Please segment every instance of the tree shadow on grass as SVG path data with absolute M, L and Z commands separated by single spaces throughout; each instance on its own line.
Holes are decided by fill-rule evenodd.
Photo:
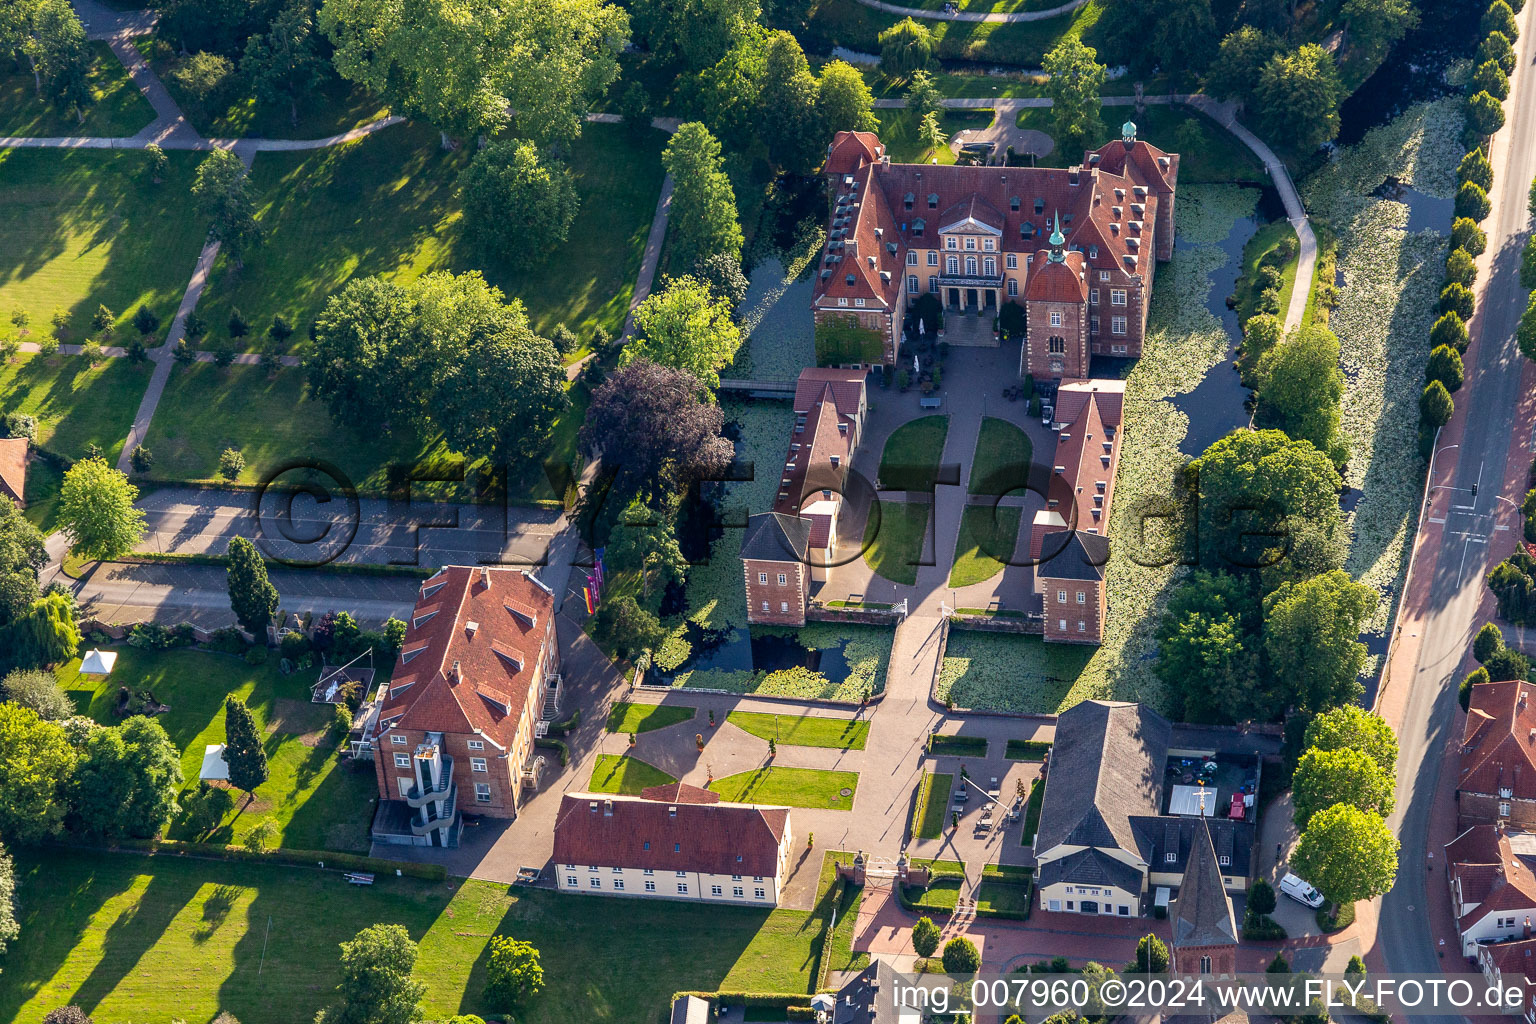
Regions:
M 199 883 L 183 879 L 169 879 L 158 874 L 151 877 L 148 885 L 135 903 L 108 926 L 103 937 L 99 960 L 68 1001 L 90 1013 L 120 985 L 144 956 L 162 937 L 178 914 L 195 896 Z M 146 870 L 153 871 L 153 861 L 144 864 Z

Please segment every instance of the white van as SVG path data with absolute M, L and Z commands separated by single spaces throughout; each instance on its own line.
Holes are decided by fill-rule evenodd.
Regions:
M 1309 907 L 1316 908 L 1323 904 L 1325 898 L 1310 883 L 1291 873 L 1286 873 L 1281 880 L 1279 888 L 1285 894 Z

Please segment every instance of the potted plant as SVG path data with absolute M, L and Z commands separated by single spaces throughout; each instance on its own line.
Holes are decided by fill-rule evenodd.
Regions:
M 697 748 L 701 753 L 704 748 L 704 739 L 702 734 L 696 734 L 695 738 Z

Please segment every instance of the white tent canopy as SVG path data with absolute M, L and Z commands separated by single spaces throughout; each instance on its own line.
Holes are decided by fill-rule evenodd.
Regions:
M 1169 808 L 1169 813 L 1175 815 L 1197 815 L 1214 816 L 1217 812 L 1217 790 L 1213 787 L 1205 787 L 1181 785 L 1174 785 L 1172 789 Z
M 216 781 L 228 781 L 229 775 L 229 766 L 223 758 L 224 744 L 211 744 L 206 746 L 199 777 L 203 780 Z
M 83 657 L 80 669 L 80 674 L 93 675 L 110 675 L 118 656 L 116 652 L 111 651 L 91 650 Z

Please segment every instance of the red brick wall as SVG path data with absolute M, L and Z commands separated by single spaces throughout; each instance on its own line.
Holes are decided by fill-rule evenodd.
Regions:
M 1210 973 L 1217 975 L 1236 975 L 1236 945 L 1220 945 L 1218 946 L 1198 946 L 1176 947 L 1172 950 L 1171 969 L 1173 974 L 1196 975 L 1201 973 L 1201 957 L 1210 957 Z
M 1536 828 L 1536 801 L 1511 798 L 1502 801 L 1496 795 L 1459 791 L 1457 795 L 1460 818 L 1462 827 L 1483 824 L 1496 824 L 1502 821 L 1519 827 Z M 1510 804 L 1510 815 L 1501 817 L 1498 812 L 1501 801 Z
M 1058 379 L 1064 377 L 1084 378 L 1089 376 L 1088 325 L 1086 309 L 1083 304 L 1037 301 L 1026 301 L 1027 325 L 1024 371 L 1038 379 Z M 1055 336 L 1065 340 L 1065 352 L 1052 357 L 1049 341 Z M 1061 312 L 1062 325 L 1058 327 L 1050 325 L 1051 312 Z
M 515 817 L 521 764 L 513 763 L 510 751 L 503 756 L 490 741 L 472 735 L 448 734 L 443 737 L 444 753 L 454 759 L 454 779 L 458 787 L 457 806 L 459 812 L 504 818 Z M 402 800 L 397 778 L 414 778 L 414 767 L 395 767 L 395 754 L 411 755 L 427 736 L 421 731 L 393 730 L 380 738 L 376 746 L 375 765 L 381 799 Z M 490 803 L 478 803 L 475 796 L 475 783 L 488 784 L 491 789 Z M 471 757 L 486 759 L 486 772 L 472 771 Z M 467 743 L 477 740 L 483 742 L 485 749 L 471 751 Z M 394 735 L 404 735 L 406 742 L 397 744 L 390 738 Z
M 748 608 L 748 622 L 753 623 L 798 626 L 805 625 L 806 589 L 807 585 L 806 566 L 798 562 L 781 562 L 744 559 L 744 582 Z M 786 575 L 786 583 L 782 587 L 777 581 L 780 574 Z M 759 583 L 759 574 L 767 574 L 767 584 Z
M 1045 639 L 1050 642 L 1097 644 L 1102 642 L 1105 613 L 1102 581 L 1058 580 L 1042 576 L 1041 581 L 1044 591 Z M 1084 593 L 1084 604 L 1078 604 L 1076 598 L 1079 592 Z M 1084 625 L 1083 631 L 1079 633 L 1078 624 L 1080 620 Z M 1061 625 L 1062 619 L 1067 623 L 1064 629 Z M 1062 602 L 1061 595 L 1064 591 L 1066 599 Z

